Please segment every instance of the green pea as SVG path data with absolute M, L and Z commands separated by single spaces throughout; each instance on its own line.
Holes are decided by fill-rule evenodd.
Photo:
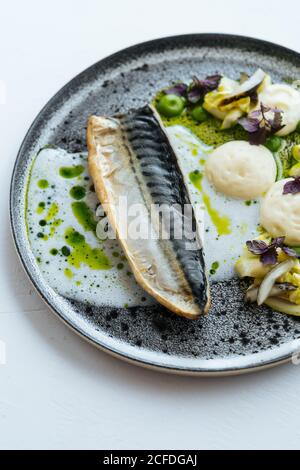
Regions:
M 278 152 L 281 146 L 282 142 L 281 138 L 277 136 L 271 136 L 273 137 L 269 137 L 266 142 L 265 145 L 270 151 L 274 153 Z
M 166 117 L 174 117 L 178 116 L 183 112 L 184 106 L 184 102 L 181 97 L 171 94 L 167 94 L 162 97 L 159 101 L 157 108 L 160 114 L 161 114 Z
M 44 189 L 48 188 L 49 184 L 47 180 L 43 179 L 42 179 L 38 181 L 38 187 L 42 189 Z
M 75 186 L 70 189 L 70 194 L 73 199 L 79 200 L 84 198 L 86 194 L 86 191 L 84 187 L 80 186 Z
M 197 105 L 192 111 L 191 114 L 194 120 L 195 120 L 198 122 L 204 122 L 208 120 L 209 115 L 207 111 L 201 105 Z
M 65 246 L 63 246 L 61 250 L 62 254 L 66 257 L 68 257 L 69 256 L 71 252 L 69 248 Z

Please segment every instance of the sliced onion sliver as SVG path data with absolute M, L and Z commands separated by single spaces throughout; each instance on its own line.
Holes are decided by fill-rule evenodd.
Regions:
M 270 297 L 278 297 L 282 296 L 282 293 L 296 291 L 297 287 L 289 283 L 275 283 L 271 290 L 269 294 Z M 255 286 L 254 284 L 250 286 L 246 293 L 245 297 L 245 301 L 249 303 L 252 303 L 257 302 L 258 293 L 259 289 L 259 286 Z
M 262 305 L 269 296 L 272 289 L 277 279 L 292 269 L 295 263 L 295 259 L 290 259 L 281 263 L 276 266 L 266 275 L 261 284 L 259 289 L 257 301 L 258 305 Z
M 297 305 L 286 300 L 273 297 L 269 297 L 264 303 L 271 308 L 276 311 L 282 313 L 295 316 L 300 316 L 300 305 Z

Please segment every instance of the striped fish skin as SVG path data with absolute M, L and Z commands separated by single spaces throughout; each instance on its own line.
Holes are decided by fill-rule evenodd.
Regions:
M 118 234 L 118 222 L 113 206 L 119 197 L 124 196 L 128 197 L 128 206 L 135 203 L 143 204 L 145 208 L 145 216 L 151 225 L 153 231 L 160 234 L 158 239 L 136 240 L 119 238 L 137 280 L 147 292 L 154 296 L 158 301 L 177 314 L 190 318 L 195 318 L 207 312 L 209 307 L 209 289 L 205 269 L 204 258 L 194 213 L 191 207 L 188 191 L 176 156 L 157 113 L 150 105 L 133 111 L 113 119 L 93 116 L 89 119 L 88 131 L 89 167 L 100 202 L 105 205 L 109 221 Z M 170 235 L 168 240 L 161 236 L 161 230 L 164 225 L 164 219 L 159 216 L 156 223 L 151 218 L 153 205 L 178 209 L 171 212 Z M 182 230 L 183 238 L 176 237 L 177 226 Z M 195 244 L 191 250 L 191 238 Z M 190 208 L 188 212 L 183 213 L 185 208 Z

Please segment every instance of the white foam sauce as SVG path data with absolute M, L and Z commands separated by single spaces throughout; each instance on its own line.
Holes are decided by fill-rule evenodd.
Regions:
M 33 165 L 28 190 L 28 208 L 27 212 L 28 234 L 32 249 L 44 278 L 54 290 L 65 297 L 95 305 L 112 305 L 116 307 L 154 304 L 156 302 L 138 286 L 132 275 L 128 275 L 131 271 L 117 240 L 111 240 L 100 242 L 92 231 L 85 231 L 74 215 L 71 206 L 74 201 L 70 194 L 71 188 L 78 185 L 86 188 L 85 202 L 95 214 L 98 203 L 95 193 L 90 189 L 92 184 L 87 172 L 86 154 L 70 154 L 61 149 L 44 149 L 38 154 Z M 175 149 L 188 186 L 192 203 L 196 213 L 204 246 L 205 256 L 208 272 L 215 261 L 220 265 L 212 277 L 213 280 L 223 280 L 234 276 L 234 263 L 240 256 L 243 244 L 257 235 L 256 228 L 258 221 L 258 203 L 247 207 L 244 202 L 226 198 L 215 191 L 204 177 L 202 181 L 203 189 L 210 199 L 212 207 L 222 215 L 230 218 L 232 234 L 219 236 L 216 228 L 204 207 L 201 193 L 189 182 L 189 173 L 197 169 L 202 172 L 204 168 L 202 160 L 206 158 L 211 149 L 202 143 L 192 132 L 181 126 L 174 126 L 167 129 L 168 134 Z M 82 263 L 76 268 L 68 263 L 68 258 L 61 253 L 61 248 L 67 245 L 64 232 L 71 227 L 83 235 L 91 248 L 102 248 L 112 265 L 110 270 L 94 270 Z M 58 170 L 62 167 L 69 167 L 82 164 L 84 171 L 81 175 L 71 179 L 61 177 Z M 57 203 L 58 211 L 45 227 L 40 226 L 40 221 L 45 219 L 52 203 Z M 37 183 L 43 179 L 47 180 L 49 186 L 43 190 Z M 37 211 L 40 202 L 45 202 L 46 206 L 42 214 Z M 58 220 L 62 221 L 55 229 L 55 233 L 51 235 L 53 228 L 53 222 Z M 54 249 L 59 250 L 55 257 L 50 251 Z M 71 277 L 65 274 L 65 268 L 71 271 Z M 39 238 L 37 234 L 43 232 L 45 238 Z
M 61 149 L 44 149 L 38 155 L 33 165 L 28 190 L 28 203 L 27 218 L 29 238 L 34 255 L 38 261 L 41 272 L 48 283 L 54 290 L 65 297 L 95 305 L 112 305 L 118 307 L 150 304 L 156 302 L 138 286 L 133 276 L 128 275 L 131 271 L 116 240 L 106 240 L 102 244 L 91 231 L 85 231 L 72 212 L 71 204 L 75 201 L 70 195 L 70 189 L 77 185 L 85 187 L 87 194 L 84 200 L 95 214 L 98 201 L 94 192 L 90 190 L 92 182 L 88 176 L 87 169 L 86 154 L 70 154 Z M 114 267 L 108 270 L 94 270 L 82 263 L 77 269 L 67 263 L 67 257 L 62 255 L 60 251 L 63 246 L 67 246 L 64 236 L 66 231 L 70 226 L 85 236 L 86 242 L 93 248 L 102 248 Z M 37 234 L 43 231 L 48 234 L 51 227 L 50 223 L 44 229 L 39 225 L 40 221 L 45 219 L 48 209 L 54 201 L 58 207 L 58 212 L 53 220 L 62 220 L 54 235 L 46 239 L 39 238 Z M 67 179 L 60 176 L 59 169 L 63 166 L 83 165 L 85 170 L 80 176 L 72 179 Z M 49 188 L 39 189 L 38 182 L 42 179 L 48 180 Z M 46 202 L 46 210 L 41 214 L 36 213 L 40 202 Z M 65 276 L 65 268 L 69 269 L 74 274 L 72 278 Z M 54 257 L 50 252 L 54 248 L 60 252 Z M 118 269 L 118 265 L 123 265 L 123 269 Z M 50 187 L 55 184 L 55 188 Z M 118 253 L 118 257 L 113 255 Z

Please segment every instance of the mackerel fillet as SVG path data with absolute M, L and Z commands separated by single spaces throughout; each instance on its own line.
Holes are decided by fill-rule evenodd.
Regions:
M 193 319 L 208 312 L 210 299 L 202 246 L 193 209 L 191 205 L 187 188 L 177 158 L 158 115 L 151 106 L 147 106 L 113 118 L 92 116 L 88 121 L 87 139 L 89 155 L 89 168 L 97 194 L 111 226 L 119 239 L 137 282 L 152 296 L 171 311 L 181 316 Z M 127 203 L 127 209 L 120 209 L 120 200 Z

